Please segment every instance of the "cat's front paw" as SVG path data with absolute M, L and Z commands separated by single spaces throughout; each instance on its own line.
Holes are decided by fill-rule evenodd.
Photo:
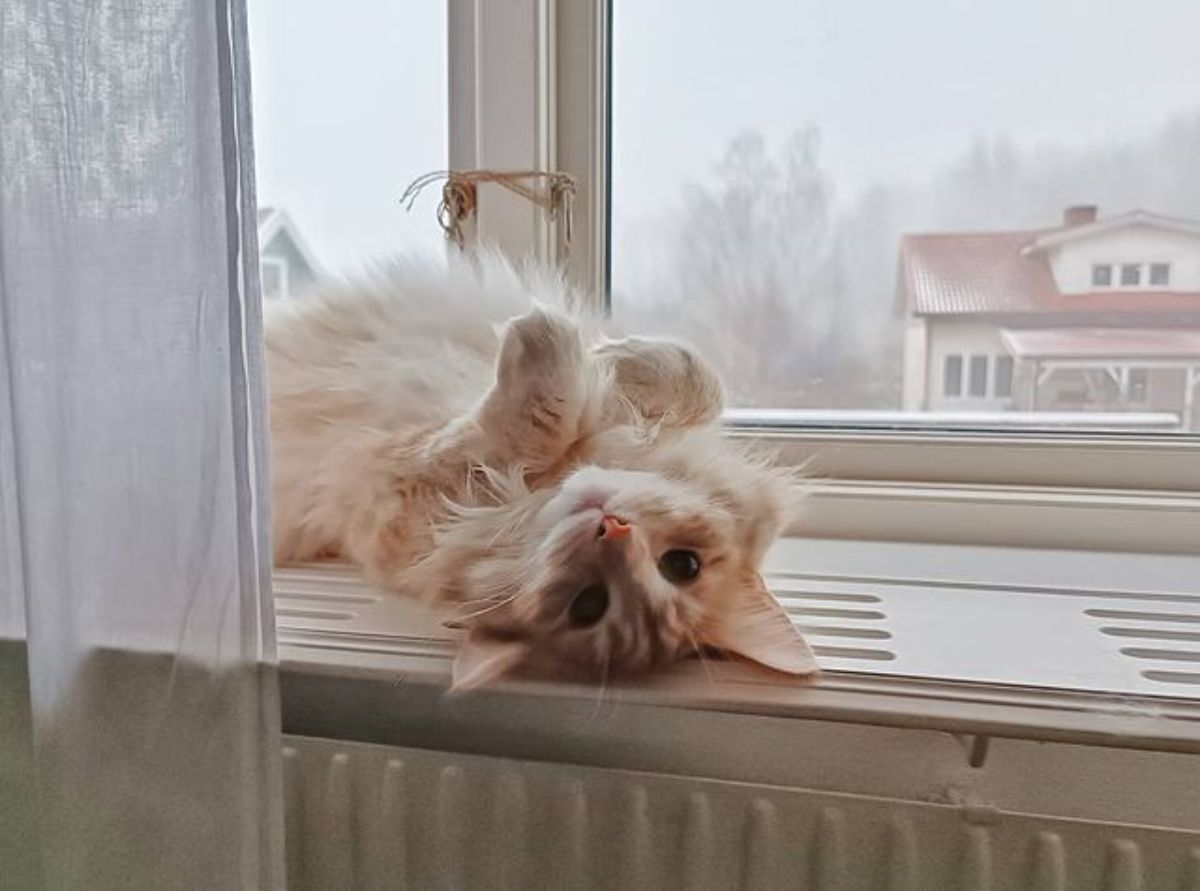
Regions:
M 707 424 L 720 417 L 724 404 L 723 388 L 716 372 L 693 350 L 681 344 L 657 338 L 629 337 L 599 344 L 592 352 L 597 361 L 611 369 L 613 391 L 617 399 L 614 408 L 629 404 L 648 421 L 681 427 Z
M 505 328 L 497 368 L 497 377 L 502 386 L 513 385 L 520 389 L 552 380 L 566 370 L 578 369 L 583 360 L 583 344 L 580 331 L 572 320 L 551 310 L 535 307 L 526 313 L 509 321 Z

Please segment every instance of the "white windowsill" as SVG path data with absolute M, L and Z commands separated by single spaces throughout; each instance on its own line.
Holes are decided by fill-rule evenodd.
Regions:
M 1044 551 L 958 546 L 791 539 L 779 543 L 768 563 L 769 581 L 810 636 L 826 672 L 815 684 L 775 678 L 734 663 L 687 663 L 646 681 L 612 686 L 604 695 L 610 702 L 943 730 L 957 733 L 1063 741 L 1155 750 L 1200 752 L 1200 661 L 1200 569 L 1196 557 Z M 415 601 L 366 589 L 350 566 L 312 565 L 278 570 L 274 579 L 284 688 L 308 678 L 334 678 L 378 687 L 445 690 L 455 641 L 436 613 Z M 480 696 L 564 697 L 595 701 L 596 689 L 514 680 Z M 370 715 L 372 721 L 405 719 L 400 705 L 395 716 Z

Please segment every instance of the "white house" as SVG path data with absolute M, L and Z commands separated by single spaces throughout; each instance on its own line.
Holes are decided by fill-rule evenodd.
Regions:
M 1185 429 L 1200 428 L 1197 391 L 1200 387 L 1200 221 L 1174 219 L 1138 210 L 1101 220 L 1094 205 L 1067 208 L 1061 226 L 1043 230 L 910 234 L 901 240 L 897 290 L 905 315 L 903 400 L 905 409 L 929 411 L 1174 411 Z
M 259 207 L 257 220 L 260 263 L 261 288 L 264 299 L 287 299 L 300 294 L 321 275 L 320 265 L 288 214 L 281 208 Z

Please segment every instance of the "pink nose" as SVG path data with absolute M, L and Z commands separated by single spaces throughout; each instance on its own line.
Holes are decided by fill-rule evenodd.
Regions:
M 628 537 L 631 534 L 632 528 L 628 522 L 621 518 L 607 513 L 603 518 L 601 524 L 598 534 L 598 538 L 617 539 Z

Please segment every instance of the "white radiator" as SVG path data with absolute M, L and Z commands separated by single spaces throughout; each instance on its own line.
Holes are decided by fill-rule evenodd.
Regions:
M 286 828 L 289 887 L 294 891 L 337 888 L 500 889 L 566 888 L 809 889 L 813 891 L 973 889 L 1052 891 L 1071 889 L 1200 891 L 1200 837 L 1194 832 L 792 788 L 292 737 L 285 751 Z

